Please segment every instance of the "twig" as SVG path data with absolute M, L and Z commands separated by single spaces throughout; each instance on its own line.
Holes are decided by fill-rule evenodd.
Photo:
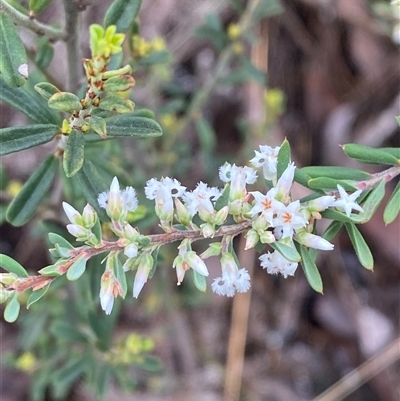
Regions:
M 70 0 L 64 0 L 64 4 L 66 23 L 65 22 L 66 40 L 65 38 L 66 43 L 68 58 L 67 56 L 68 67 L 67 90 L 74 92 L 78 89 L 81 78 L 82 58 L 80 52 L 79 36 L 78 17 L 79 11 L 74 1 Z
M 383 370 L 395 362 L 400 359 L 400 337 L 399 337 L 378 354 L 374 356 L 345 376 L 340 380 L 317 397 L 313 401 L 338 401 L 342 400 L 366 382 L 375 376 Z
M 49 39 L 55 41 L 65 39 L 67 36 L 66 32 L 58 28 L 54 28 L 48 25 L 42 23 L 25 15 L 17 10 L 4 0 L 0 0 L 0 11 L 4 11 L 11 17 L 13 21 L 22 26 L 34 32 L 40 36 L 45 36 Z

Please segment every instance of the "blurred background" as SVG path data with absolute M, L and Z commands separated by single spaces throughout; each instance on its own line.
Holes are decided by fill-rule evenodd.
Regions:
M 338 144 L 353 142 L 374 147 L 399 147 L 399 128 L 394 117 L 400 114 L 400 2 L 373 0 L 284 0 L 270 2 L 245 39 L 236 29 L 250 1 L 143 0 L 138 31 L 132 32 L 125 49 L 127 62 L 133 62 L 136 86 L 130 95 L 138 107 L 151 108 L 165 131 L 162 140 L 133 140 L 94 149 L 103 164 L 106 183 L 116 174 L 125 183 L 140 189 L 148 178 L 171 175 L 191 189 L 201 180 L 220 186 L 216 171 L 225 161 L 246 164 L 260 144 L 279 146 L 285 137 L 289 140 L 295 165 L 340 165 L 380 172 L 378 166 L 361 166 L 346 157 Z M 102 355 L 138 354 L 150 352 L 149 366 L 141 367 L 140 358 L 121 362 L 127 392 L 121 389 L 123 380 L 111 380 L 104 400 L 173 401 L 304 401 L 308 400 L 389 401 L 400 400 L 400 357 L 399 332 L 400 280 L 399 219 L 385 227 L 380 208 L 372 220 L 360 228 L 375 256 L 374 272 L 366 271 L 359 263 L 345 231 L 336 238 L 334 251 L 319 255 L 318 264 L 324 283 L 324 296 L 312 291 L 299 267 L 295 277 L 285 278 L 268 275 L 261 267 L 254 251 L 243 252 L 243 238 L 237 238 L 239 260 L 252 274 L 252 290 L 233 299 L 197 291 L 189 281 L 178 288 L 171 265 L 177 249 L 171 246 L 164 252 L 155 277 L 147 283 L 137 302 L 129 298 L 113 313 L 108 345 L 98 352 Z M 64 347 L 64 351 L 92 352 L 89 341 L 83 345 L 74 335 L 61 341 L 69 327 L 79 327 L 79 334 L 87 333 L 87 327 L 72 316 L 82 300 L 83 286 L 68 284 L 46 296 L 12 325 L 0 321 L 1 348 L 0 393 L 1 401 L 46 400 L 90 401 L 99 399 L 85 384 L 85 375 L 70 369 L 59 372 L 59 379 L 71 378 L 59 392 L 46 383 L 46 362 Z M 54 147 L 51 143 L 37 148 L 2 157 L 0 252 L 9 254 L 33 272 L 50 263 L 44 233 L 66 222 L 53 197 L 29 225 L 17 229 L 4 222 L 4 208 L 33 170 Z M 88 25 L 101 22 L 110 2 L 88 2 L 78 27 L 81 36 L 83 57 L 89 57 Z M 56 42 L 54 56 L 47 70 L 47 78 L 63 89 L 66 66 L 64 45 Z M 1 127 L 27 124 L 27 119 L 6 105 L 0 105 Z M 64 19 L 62 3 L 55 0 L 39 19 L 45 22 Z M 33 60 L 41 44 L 22 32 Z M 209 260 L 210 280 L 219 275 L 219 260 Z M 158 232 L 154 221 L 138 222 L 146 233 Z M 294 187 L 294 198 L 305 196 L 304 187 Z M 338 382 L 348 374 L 356 374 L 345 382 Z M 198 244 L 199 251 L 205 250 L 206 244 Z M 57 316 L 70 323 L 63 326 Z M 45 384 L 38 390 L 40 379 Z

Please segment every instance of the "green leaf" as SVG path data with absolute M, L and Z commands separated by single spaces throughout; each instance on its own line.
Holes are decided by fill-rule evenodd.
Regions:
M 400 126 L 400 116 L 397 116 L 396 119 L 398 125 Z
M 63 166 L 66 176 L 69 178 L 73 176 L 81 169 L 84 162 L 84 147 L 85 143 L 84 134 L 81 132 L 73 129 L 68 138 L 66 146 L 63 157 Z
M 287 168 L 290 162 L 291 158 L 291 154 L 290 145 L 286 138 L 285 138 L 279 150 L 278 156 L 277 167 L 277 178 L 279 179 L 283 173 Z
M 42 44 L 38 47 L 38 49 L 35 58 L 35 62 L 39 69 L 44 70 L 46 70 L 49 66 L 50 65 L 54 55 L 54 49 L 52 45 L 47 42 Z
M 142 0 L 114 0 L 105 15 L 103 24 L 105 28 L 111 25 L 116 25 L 117 31 L 123 33 L 127 32 L 132 25 L 138 14 L 141 6 Z
M 30 295 L 27 301 L 26 307 L 28 310 L 30 306 L 34 303 L 41 299 L 46 293 L 48 290 L 50 286 L 50 284 L 49 284 L 44 287 L 36 291 L 33 291 Z
M 385 148 L 380 148 L 380 150 L 390 154 L 398 159 L 400 159 L 400 147 L 395 148 L 391 147 L 387 147 Z
M 155 121 L 151 119 L 142 117 L 137 117 L 130 114 L 126 114 L 106 119 L 107 129 L 107 135 L 110 137 L 147 137 L 162 136 L 162 129 L 159 124 Z
M 163 366 L 162 361 L 158 358 L 152 355 L 145 355 L 143 360 L 139 365 L 141 369 L 151 372 L 158 372 L 162 371 Z
M 381 149 L 377 149 L 361 145 L 353 144 L 346 144 L 341 146 L 345 154 L 351 158 L 355 159 L 360 162 L 370 164 L 381 164 L 396 165 L 400 164 L 400 160 L 396 157 L 389 153 Z
M 53 0 L 30 0 L 29 3 L 29 9 L 35 14 L 37 14 L 44 10 L 50 3 Z
M 259 2 L 254 12 L 255 20 L 254 22 L 256 23 L 261 20 L 265 18 L 274 16 L 279 14 L 283 12 L 284 10 L 279 0 L 266 0 L 268 1 L 263 1 Z
M 328 219 L 342 222 L 347 223 L 351 223 L 355 222 L 354 218 L 358 216 L 354 214 L 349 215 L 351 216 L 349 217 L 345 214 L 335 210 L 331 209 L 324 210 L 326 211 L 321 212 L 321 216 L 326 219 Z
M 191 269 L 193 276 L 193 282 L 196 288 L 200 291 L 205 292 L 207 288 L 207 283 L 205 277 L 193 269 Z
M 311 178 L 310 176 L 303 171 L 302 170 L 304 169 L 299 169 L 296 167 L 294 175 L 294 181 L 308 188 L 308 182 Z
M 5 310 L 4 311 L 4 320 L 8 322 L 8 323 L 12 323 L 15 322 L 18 317 L 20 309 L 20 305 L 17 299 L 18 295 L 16 291 L 14 295 L 11 299 L 6 306 Z
M 104 84 L 104 90 L 106 91 L 115 92 L 126 91 L 131 88 L 135 85 L 135 81 L 133 77 L 129 75 L 121 75 L 123 76 L 118 76 L 112 77 L 106 80 Z
M 116 277 L 121 287 L 122 293 L 122 298 L 126 298 L 125 297 L 127 293 L 127 284 L 126 275 L 124 271 L 120 260 L 118 256 L 116 254 L 115 259 L 116 257 L 115 269 Z
M 65 248 L 70 249 L 74 249 L 74 247 L 63 237 L 55 233 L 51 233 L 51 231 L 48 235 L 49 240 L 51 244 L 55 245 L 57 244 L 62 247 Z
M 48 106 L 53 109 L 62 112 L 73 113 L 78 110 L 82 110 L 82 105 L 78 97 L 72 93 L 68 92 L 57 92 L 51 96 L 48 100 Z
M 358 189 L 356 181 L 346 180 L 338 180 L 333 178 L 325 177 L 320 177 L 318 178 L 312 178 L 312 179 L 308 181 L 308 184 L 309 188 L 316 189 L 333 189 L 337 190 L 337 185 L 339 184 L 347 191 L 354 191 Z
M 121 114 L 126 113 L 132 113 L 134 109 L 134 103 L 129 99 L 122 98 L 121 96 L 115 95 L 107 95 L 103 98 L 102 98 L 98 107 L 101 109 L 109 111 L 113 111 Z
M 311 257 L 306 247 L 296 243 L 296 245 L 300 253 L 302 262 L 301 263 L 307 280 L 312 288 L 316 291 L 322 294 L 323 292 L 323 285 L 321 277 L 317 267 L 315 263 Z
M 46 108 L 38 102 L 22 88 L 12 88 L 6 84 L 4 80 L 0 76 L 0 100 L 10 105 L 15 109 L 20 111 L 30 118 L 34 122 L 41 124 L 48 123 L 57 123 L 57 122 L 49 109 Z
M 19 277 L 29 277 L 28 273 L 27 272 L 19 263 L 10 257 L 4 254 L 0 254 L 0 267 L 1 267 L 7 271 L 15 274 Z
M 61 93 L 59 89 L 55 86 L 47 82 L 40 82 L 34 86 L 34 88 L 41 96 L 47 100 L 49 100 L 53 95 L 57 93 Z
M 304 167 L 299 170 L 304 173 L 305 173 L 312 178 L 324 177 L 333 178 L 339 180 L 353 180 L 358 181 L 367 180 L 371 178 L 371 174 L 357 169 L 344 167 L 334 166 L 310 166 L 308 167 Z
M 59 270 L 59 266 L 54 265 L 51 265 L 47 266 L 38 271 L 41 275 L 48 276 L 61 276 L 62 274 Z
M 217 200 L 215 204 L 215 210 L 218 211 L 222 209 L 224 207 L 228 205 L 229 199 L 230 189 L 230 185 L 229 183 L 225 185 L 223 191 L 221 195 Z
M 298 262 L 302 259 L 296 249 L 292 246 L 290 246 L 279 241 L 270 244 L 271 247 L 276 250 L 280 253 L 288 260 L 291 262 Z
M 86 119 L 87 122 L 92 130 L 96 132 L 96 134 L 100 135 L 100 137 L 105 138 L 107 135 L 107 131 L 106 122 L 104 118 L 97 116 L 91 116 Z
M 60 132 L 60 128 L 58 126 L 51 124 L 37 124 L 33 125 L 21 126 L 4 128 L 0 129 L 0 155 L 4 155 L 23 150 L 49 142 Z
M 68 280 L 73 281 L 78 279 L 82 276 L 86 269 L 86 263 L 88 259 L 87 259 L 86 255 L 82 255 L 70 266 L 68 270 L 66 275 Z
M 363 237 L 358 229 L 355 224 L 349 223 L 344 223 L 355 251 L 358 258 L 362 266 L 369 270 L 373 270 L 374 262 L 372 254 L 368 246 Z
M 51 185 L 58 167 L 58 161 L 52 154 L 43 162 L 27 181 L 17 196 L 11 203 L 7 211 L 6 219 L 14 226 L 22 226 L 32 217 L 42 200 L 46 195 Z
M 383 217 L 385 224 L 389 224 L 393 222 L 395 220 L 398 215 L 400 211 L 400 182 L 398 182 L 385 208 L 384 212 Z
M 95 209 L 99 217 L 103 221 L 110 221 L 104 209 L 99 206 L 98 201 L 98 195 L 102 192 L 106 191 L 107 187 L 96 169 L 90 161 L 85 160 L 82 167 L 75 176 L 79 179 L 80 186 L 86 199 L 91 206 Z
M 1 51 L 0 64 L 0 71 L 5 81 L 10 87 L 19 87 L 25 84 L 28 77 L 28 61 L 25 49 L 14 23 L 10 17 L 4 11 L 0 11 L 0 47 Z

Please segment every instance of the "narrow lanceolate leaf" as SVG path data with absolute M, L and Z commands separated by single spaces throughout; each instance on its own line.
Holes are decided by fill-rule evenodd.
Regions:
M 110 137 L 153 137 L 162 135 L 162 129 L 159 124 L 155 121 L 151 119 L 142 117 L 137 117 L 130 114 L 113 117 L 106 119 L 107 129 L 107 135 Z
M 55 86 L 47 82 L 40 82 L 34 86 L 34 89 L 43 97 L 47 100 L 49 100 L 53 95 L 57 93 L 61 93 L 59 89 Z
M 43 106 L 38 102 L 22 88 L 13 88 L 6 84 L 6 82 L 0 77 L 0 101 L 7 103 L 15 109 L 20 111 L 28 117 L 34 122 L 41 124 L 48 123 L 58 123 L 55 119 L 50 110 Z
M 69 135 L 63 157 L 63 166 L 65 173 L 67 177 L 71 177 L 77 173 L 82 167 L 84 160 L 84 148 L 85 142 L 84 135 L 81 131 L 72 130 L 71 134 Z
M 84 255 L 82 255 L 72 264 L 68 270 L 66 275 L 68 280 L 72 281 L 76 280 L 82 276 L 85 271 L 86 267 L 87 257 Z
M 204 276 L 200 274 L 196 271 L 192 269 L 191 268 L 193 276 L 193 281 L 196 288 L 200 291 L 205 292 L 207 288 L 207 284 L 206 280 Z
M 347 191 L 355 191 L 358 189 L 356 181 L 348 180 L 340 180 L 332 178 L 326 177 L 320 177 L 316 178 L 313 178 L 308 181 L 308 187 L 314 189 L 337 189 L 337 184 L 339 184 Z
M 51 185 L 58 167 L 58 161 L 52 154 L 43 162 L 27 181 L 17 196 L 11 203 L 7 211 L 6 218 L 13 226 L 22 226 L 32 217 L 42 200 L 46 195 Z
M 301 255 L 302 265 L 307 280 L 312 288 L 316 291 L 322 294 L 323 292 L 323 285 L 321 277 L 317 267 L 314 261 L 311 257 L 306 247 L 298 244 L 298 248 Z
M 49 142 L 59 133 L 60 129 L 58 126 L 51 124 L 37 124 L 33 125 L 11 127 L 0 129 L 0 156 L 30 148 Z
M 203 151 L 209 153 L 214 151 L 216 147 L 216 136 L 215 132 L 213 128 L 208 121 L 201 117 L 195 124 L 199 139 L 200 145 Z
M 20 309 L 20 305 L 17 298 L 18 294 L 16 292 L 15 294 L 8 303 L 4 311 L 4 320 L 8 322 L 8 323 L 12 323 L 15 322 L 18 317 Z
M 126 91 L 131 88 L 135 85 L 135 81 L 133 77 L 130 75 L 121 75 L 123 76 L 118 76 L 112 77 L 106 80 L 104 84 L 104 90 L 108 92 L 115 92 Z
M 98 203 L 98 195 L 108 189 L 98 172 L 94 166 L 90 161 L 85 160 L 83 165 L 76 175 L 77 177 L 84 195 L 89 204 L 95 209 L 99 217 L 103 221 L 108 221 L 110 220 L 105 211 L 105 209 L 101 208 Z
M 13 21 L 5 12 L 0 11 L 0 47 L 1 51 L 0 64 L 0 71 L 7 84 L 12 87 L 19 87 L 25 84 L 28 77 L 28 63 L 26 52 Z
M 230 187 L 230 183 L 226 184 L 221 195 L 217 200 L 215 204 L 215 210 L 218 211 L 224 207 L 228 205 L 229 199 Z
M 131 100 L 122 98 L 122 97 L 115 95 L 108 95 L 101 99 L 100 103 L 98 107 L 101 109 L 109 111 L 114 111 L 121 114 L 125 113 L 129 113 L 133 112 L 134 108 L 134 104 Z
M 36 302 L 44 296 L 48 290 L 50 286 L 50 284 L 49 284 L 44 287 L 36 291 L 33 291 L 30 295 L 27 301 L 27 302 L 26 306 L 28 310 L 29 308 L 32 304 Z
M 300 255 L 294 247 L 290 246 L 278 241 L 275 242 L 271 244 L 270 244 L 272 248 L 276 250 L 280 253 L 288 260 L 291 262 L 299 262 L 301 259 Z
M 28 274 L 26 270 L 16 261 L 10 257 L 6 255 L 2 254 L 0 254 L 0 267 L 9 272 L 15 274 L 19 277 L 28 277 Z
M 29 9 L 35 14 L 37 14 L 44 10 L 50 3 L 53 0 L 30 0 L 29 3 Z
M 46 70 L 49 66 L 53 58 L 54 54 L 54 49 L 52 45 L 47 42 L 41 45 L 40 45 L 36 54 L 35 61 L 36 65 L 42 70 Z
M 53 109 L 62 112 L 72 113 L 83 108 L 77 96 L 71 93 L 67 92 L 57 92 L 49 98 L 48 102 L 48 106 Z
M 333 178 L 339 180 L 357 180 L 355 181 L 367 180 L 371 178 L 371 174 L 358 169 L 342 167 L 338 166 L 311 166 L 307 167 L 303 167 L 300 171 L 305 173 L 312 178 L 324 177 Z
M 290 162 L 291 158 L 291 152 L 289 142 L 285 139 L 282 144 L 279 151 L 278 155 L 277 170 L 277 178 L 279 179 L 288 166 Z
M 347 215 L 336 210 L 330 209 L 324 210 L 326 211 L 321 212 L 321 216 L 326 219 L 334 220 L 345 223 L 353 223 L 358 216 L 359 215 L 353 214 L 352 214 L 348 217 Z
M 346 144 L 341 146 L 346 155 L 363 163 L 372 164 L 381 164 L 396 165 L 400 164 L 400 160 L 392 154 L 381 149 L 377 149 L 361 145 L 353 144 Z
M 74 249 L 74 248 L 66 239 L 59 235 L 55 233 L 49 233 L 48 236 L 50 243 L 54 245 L 58 244 L 60 246 L 64 248 L 70 249 Z
M 142 0 L 115 0 L 111 5 L 107 11 L 105 16 L 103 25 L 107 27 L 111 25 L 116 25 L 117 29 L 117 32 L 125 33 L 129 30 L 139 12 Z
M 398 182 L 385 208 L 383 216 L 385 224 L 389 224 L 393 222 L 396 218 L 398 215 L 400 211 L 400 182 Z
M 372 254 L 366 242 L 358 229 L 355 224 L 349 223 L 344 223 L 357 256 L 362 266 L 369 270 L 373 270 L 374 262 Z
M 387 147 L 383 148 L 380 148 L 380 150 L 390 154 L 397 158 L 398 159 L 400 159 L 400 147 L 395 148 L 393 147 Z
M 311 178 L 310 176 L 303 171 L 303 169 L 300 169 L 296 168 L 295 171 L 294 177 L 294 181 L 306 187 L 308 187 L 308 182 Z

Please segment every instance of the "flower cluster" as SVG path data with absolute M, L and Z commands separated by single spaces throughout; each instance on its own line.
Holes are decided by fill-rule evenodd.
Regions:
M 130 186 L 122 190 L 116 177 L 112 181 L 110 191 L 99 194 L 98 199 L 99 206 L 105 209 L 111 220 L 110 228 L 118 238 L 116 245 L 106 256 L 106 268 L 101 280 L 100 298 L 102 307 L 107 314 L 111 313 L 114 301 L 117 296 L 125 297 L 127 288 L 125 274 L 129 270 L 136 271 L 133 287 L 133 296 L 137 298 L 156 265 L 155 255 L 164 243 L 180 240 L 178 253 L 173 262 L 179 286 L 182 282 L 187 271 L 192 270 L 199 289 L 204 289 L 205 277 L 210 276 L 204 260 L 211 256 L 220 257 L 221 276 L 214 279 L 211 288 L 216 294 L 231 297 L 237 292 L 246 292 L 250 287 L 250 276 L 247 270 L 239 265 L 233 246 L 233 236 L 246 231 L 246 250 L 266 243 L 275 250 L 259 256 L 260 264 L 270 274 L 280 274 L 286 278 L 295 274 L 302 249 L 312 248 L 320 250 L 333 250 L 333 244 L 315 233 L 315 222 L 322 218 L 321 212 L 329 208 L 335 208 L 350 216 L 352 210 L 364 211 L 355 201 L 362 191 L 349 194 L 338 184 L 338 193 L 316 197 L 306 202 L 292 199 L 291 192 L 296 169 L 294 163 L 289 163 L 283 173 L 278 176 L 278 162 L 280 147 L 260 146 L 260 150 L 255 152 L 255 156 L 250 162 L 255 168 L 226 163 L 219 168 L 219 177 L 225 184 L 224 188 L 209 187 L 205 182 L 199 182 L 194 190 L 188 190 L 175 179 L 168 177 L 149 179 L 144 190 L 146 197 L 155 202 L 155 212 L 160 221 L 160 226 L 165 235 L 145 236 L 127 222 L 128 213 L 136 210 L 138 203 L 135 190 Z M 93 208 L 87 204 L 82 214 L 64 202 L 64 209 L 71 223 L 67 227 L 68 231 L 80 241 L 98 249 L 111 243 L 99 239 L 98 218 Z M 192 242 L 202 238 L 211 238 L 222 237 L 221 241 L 211 243 L 206 251 L 199 255 L 192 249 Z M 258 177 L 256 168 L 260 168 L 269 188 L 264 192 L 247 190 L 247 186 L 255 183 Z M 235 223 L 226 223 L 229 216 Z M 173 224 L 179 222 L 180 227 Z

